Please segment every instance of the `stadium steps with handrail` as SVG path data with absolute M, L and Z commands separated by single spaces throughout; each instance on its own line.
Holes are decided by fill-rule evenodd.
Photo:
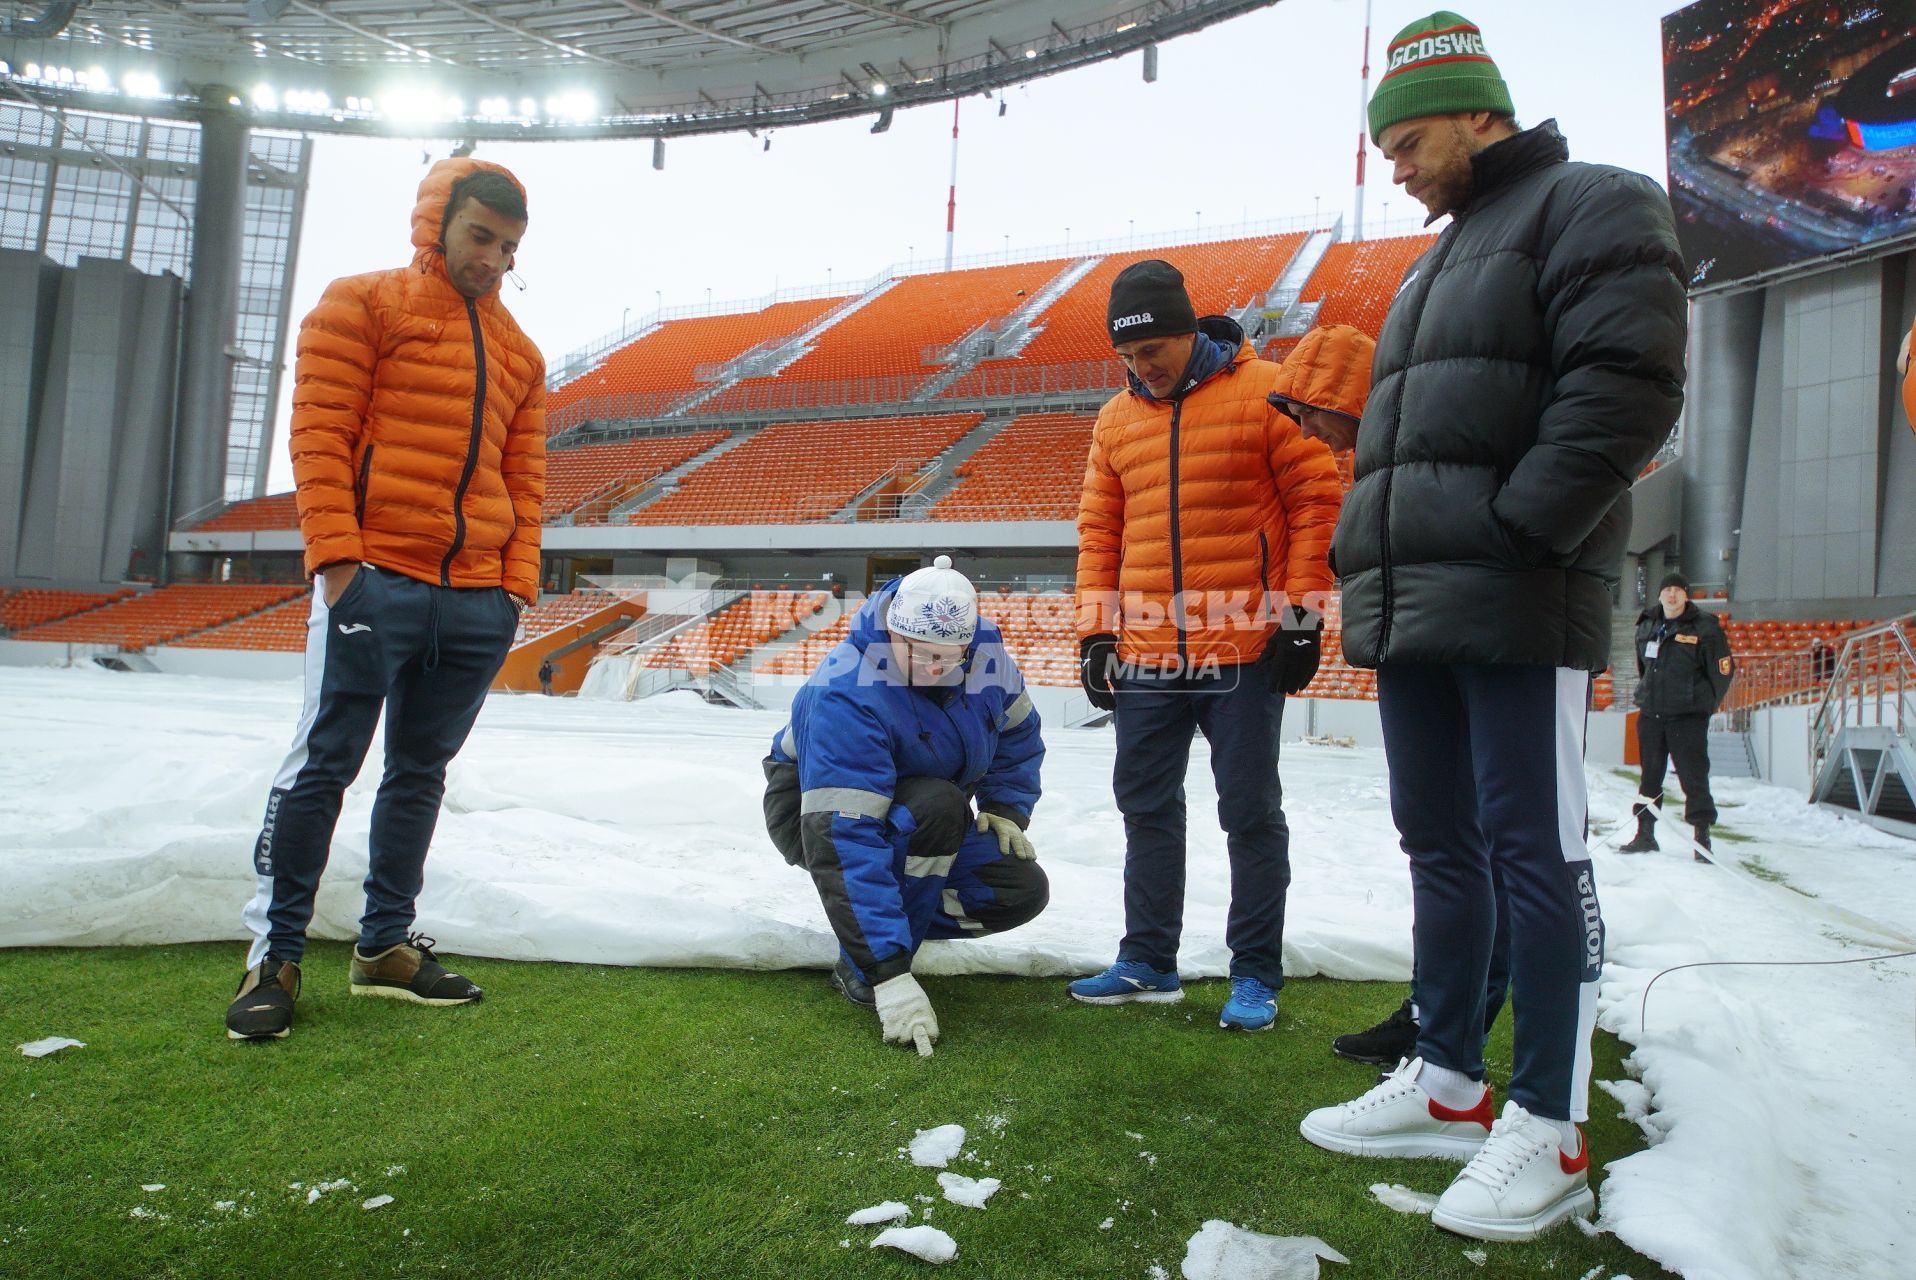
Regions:
M 1317 269 L 1331 245 L 1342 240 L 1343 219 L 1341 213 L 1330 228 L 1313 232 L 1281 274 L 1264 299 L 1262 310 L 1265 315 L 1276 312 L 1276 322 L 1255 328 L 1245 323 L 1246 332 L 1260 342 L 1272 338 L 1298 337 L 1307 332 L 1315 319 L 1320 304 L 1301 304 L 1300 300 L 1307 284 Z M 1247 320 L 1254 309 L 1247 308 Z
M 935 399 L 982 361 L 1015 358 L 1043 329 L 1037 322 L 1051 305 L 1074 287 L 1103 260 L 1101 255 L 1074 259 L 1016 310 L 1001 318 L 989 320 L 943 351 L 927 352 L 926 364 L 945 364 L 949 367 L 928 379 L 910 397 L 918 401 Z
M 763 344 L 714 369 L 701 369 L 697 372 L 711 378 L 712 384 L 695 392 L 663 411 L 662 417 L 684 416 L 744 380 L 774 377 L 809 353 L 819 337 L 835 325 L 874 302 L 902 281 L 895 277 L 880 281 L 831 310 L 800 331 L 783 339 Z
M 1846 812 L 1888 833 L 1916 839 L 1916 650 L 1911 643 L 1911 629 L 1916 626 L 1916 614 L 1910 614 L 1846 635 L 1824 693 L 1811 721 L 1812 802 Z
M 897 518 L 901 520 L 927 520 L 932 507 L 963 479 L 959 473 L 961 466 L 1021 415 L 1015 411 L 1001 411 L 995 416 L 990 416 L 934 460 L 938 469 L 927 482 L 914 490 L 900 502 Z
M 605 515 L 605 524 L 623 524 L 632 513 L 674 491 L 678 481 L 685 475 L 748 441 L 763 428 L 734 431 L 729 437 L 682 464 L 659 475 L 625 495 L 617 502 L 609 506 Z

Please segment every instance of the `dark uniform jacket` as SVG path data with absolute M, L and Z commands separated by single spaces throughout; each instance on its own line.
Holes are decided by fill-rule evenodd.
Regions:
M 1608 664 L 1613 592 L 1630 523 L 1629 487 L 1669 434 L 1681 406 L 1687 320 L 1683 272 L 1668 198 L 1649 178 L 1611 167 L 1574 163 L 1552 121 L 1489 146 L 1473 158 L 1474 194 L 1402 282 L 1379 335 L 1370 395 L 1357 439 L 1353 482 L 1333 539 L 1330 562 L 1341 584 L 1344 656 L 1356 667 L 1392 662 L 1546 665 L 1600 671 Z
M 1661 603 L 1654 603 L 1638 617 L 1635 638 L 1639 680 L 1636 692 L 1636 702 L 1643 712 L 1664 716 L 1712 714 L 1725 696 L 1734 677 L 1734 662 L 1727 637 L 1715 616 L 1690 602 L 1676 619 L 1666 619 Z M 1646 656 L 1650 644 L 1656 646 L 1655 657 Z

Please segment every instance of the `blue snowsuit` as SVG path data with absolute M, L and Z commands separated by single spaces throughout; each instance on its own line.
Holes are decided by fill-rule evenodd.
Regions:
M 962 684 L 933 688 L 909 686 L 903 654 L 894 654 L 884 622 L 897 581 L 879 591 L 855 616 L 848 638 L 830 652 L 793 701 L 791 722 L 777 734 L 764 764 L 768 785 L 764 803 L 768 830 L 783 856 L 810 871 L 845 955 L 870 983 L 909 973 L 914 954 L 924 939 L 977 937 L 1011 928 L 1036 916 L 1048 902 L 1048 882 L 1036 863 L 1001 854 L 995 835 L 976 831 L 970 803 L 1025 827 L 1037 801 L 1043 747 L 1038 716 L 996 626 L 982 617 L 966 656 Z

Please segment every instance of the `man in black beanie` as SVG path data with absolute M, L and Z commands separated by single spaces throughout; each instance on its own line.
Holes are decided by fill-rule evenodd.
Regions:
M 1277 769 L 1283 698 L 1301 691 L 1316 672 L 1322 603 L 1332 579 L 1324 557 L 1340 503 L 1339 477 L 1329 449 L 1269 403 L 1281 370 L 1257 356 L 1236 323 L 1223 316 L 1198 317 L 1177 268 L 1159 259 L 1133 263 L 1113 281 L 1107 328 L 1130 381 L 1100 412 L 1088 455 L 1079 517 L 1078 608 L 1082 683 L 1090 703 L 1115 714 L 1114 798 L 1126 824 L 1125 932 L 1112 967 L 1069 984 L 1071 997 L 1090 1004 L 1167 1003 L 1183 998 L 1177 966 L 1185 881 L 1185 778 L 1193 734 L 1201 730 L 1210 744 L 1220 823 L 1227 835 L 1232 891 L 1226 930 L 1232 991 L 1218 1017 L 1226 1030 L 1261 1031 L 1274 1026 L 1282 981 L 1282 932 L 1289 878 L 1288 835 Z
M 1661 579 L 1658 598 L 1641 613 L 1636 626 L 1638 739 L 1641 780 L 1635 810 L 1637 834 L 1619 853 L 1656 852 L 1655 820 L 1661 808 L 1667 767 L 1673 762 L 1685 796 L 1685 817 L 1702 849 L 1711 849 L 1710 828 L 1716 814 L 1709 779 L 1708 722 L 1733 681 L 1734 661 L 1726 635 L 1714 615 L 1697 607 L 1690 597 L 1690 585 L 1683 575 L 1673 571 Z

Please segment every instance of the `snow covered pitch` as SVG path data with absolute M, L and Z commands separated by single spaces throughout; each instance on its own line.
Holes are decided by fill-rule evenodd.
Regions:
M 1667 833 L 1662 855 L 1617 856 L 1605 834 L 1626 815 L 1632 783 L 1597 769 L 1590 776 L 1597 877 L 1609 931 L 1601 1024 L 1631 1043 L 1639 1079 L 1603 1083 L 1591 1106 L 1622 1108 L 1651 1134 L 1651 1148 L 1611 1165 L 1598 1180 L 1602 1227 L 1689 1277 L 1900 1276 L 1916 1248 L 1916 1098 L 1908 1071 L 1916 1039 L 1916 959 L 1844 966 L 1683 968 L 1644 988 L 1660 970 L 1701 961 L 1835 961 L 1900 950 L 1895 937 L 1916 932 L 1916 847 L 1807 807 L 1800 794 L 1751 783 L 1718 782 L 1723 824 L 1748 840 L 1718 839 L 1719 869 L 1694 863 Z M 778 858 L 760 828 L 761 759 L 781 717 L 708 707 L 685 694 L 632 705 L 531 697 L 494 698 L 452 770 L 421 905 L 421 923 L 449 953 L 640 965 L 824 968 L 836 951 L 808 879 Z M 301 702 L 298 684 L 0 668 L 0 945 L 100 945 L 242 938 L 238 912 L 253 890 L 248 851 Z M 1283 768 L 1294 872 L 1285 946 L 1289 974 L 1402 982 L 1409 974 L 1409 881 L 1389 817 L 1381 752 L 1288 743 Z M 1111 736 L 1098 732 L 1052 732 L 1032 837 L 1053 883 L 1052 907 L 1034 923 L 997 939 L 928 946 L 918 964 L 927 973 L 992 972 L 1057 980 L 1108 964 L 1120 932 L 1121 826 L 1110 800 Z M 1200 740 L 1190 774 L 1192 846 L 1183 967 L 1187 979 L 1224 974 L 1225 858 L 1212 813 L 1208 760 Z M 353 936 L 379 746 L 347 799 L 313 934 Z

